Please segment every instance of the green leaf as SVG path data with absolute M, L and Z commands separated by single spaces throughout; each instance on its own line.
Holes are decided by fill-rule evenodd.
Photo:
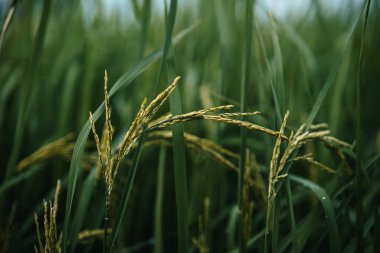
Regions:
M 165 174 L 165 170 L 166 156 L 167 150 L 163 143 L 161 145 L 158 166 L 156 191 L 155 208 L 154 231 L 154 253 L 162 253 L 163 251 L 163 213 L 163 200 L 164 194 Z
M 326 191 L 318 185 L 307 179 L 292 175 L 291 174 L 290 180 L 300 184 L 305 187 L 309 189 L 316 195 L 319 200 L 324 211 L 324 215 L 326 223 L 329 236 L 329 244 L 331 253 L 335 253 L 340 252 L 340 237 L 336 221 L 333 203 L 330 198 Z

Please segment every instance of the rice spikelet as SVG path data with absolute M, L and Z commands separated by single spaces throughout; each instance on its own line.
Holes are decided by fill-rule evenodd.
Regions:
M 70 158 L 74 148 L 75 144 L 73 141 L 73 134 L 69 134 L 65 136 L 43 146 L 19 162 L 16 168 L 19 173 L 24 170 L 28 167 L 32 165 L 49 159 L 58 156 L 62 156 L 68 158 Z
M 51 201 L 48 202 L 44 200 L 43 202 L 44 212 L 44 223 L 43 221 L 44 226 L 45 244 L 43 244 L 42 239 L 40 232 L 40 228 L 38 220 L 38 217 L 36 213 L 34 213 L 34 220 L 36 227 L 38 242 L 38 247 L 34 245 L 35 252 L 42 253 L 61 253 L 61 248 L 63 236 L 62 232 L 58 235 L 57 230 L 57 226 L 56 222 L 58 207 L 58 200 L 61 184 L 58 179 L 55 193 L 53 205 Z

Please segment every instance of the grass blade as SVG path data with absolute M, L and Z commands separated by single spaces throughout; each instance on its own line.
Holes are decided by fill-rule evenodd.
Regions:
M 363 49 L 364 37 L 370 8 L 371 0 L 367 0 L 364 22 L 361 37 L 359 58 L 358 69 L 358 73 L 356 87 L 356 135 L 356 170 L 355 172 L 356 190 L 356 248 L 358 252 L 362 250 L 364 245 L 363 233 L 364 219 L 363 203 L 362 196 L 365 191 L 363 183 L 363 177 L 365 176 L 365 172 L 362 168 L 362 161 L 363 151 L 362 153 L 361 126 L 361 84 L 362 69 L 363 53 Z
M 241 81 L 240 100 L 240 110 L 242 113 L 246 112 L 247 104 L 246 100 L 247 94 L 247 87 L 250 83 L 251 75 L 251 52 L 252 38 L 253 6 L 253 0 L 246 0 L 245 26 L 245 48 L 243 54 L 244 67 L 242 71 L 243 77 Z M 241 212 L 243 209 L 243 188 L 245 172 L 246 160 L 247 136 L 247 129 L 241 127 L 240 138 L 240 154 L 239 165 L 238 188 L 238 198 L 239 208 Z M 243 219 L 240 219 L 239 226 L 239 242 L 240 252 L 246 252 L 246 243 L 244 239 L 244 231 Z M 245 116 L 242 116 L 241 120 L 245 120 Z
M 117 236 L 121 227 L 124 216 L 126 209 L 132 190 L 133 184 L 137 169 L 141 153 L 143 141 L 143 136 L 141 136 L 138 142 L 138 145 L 134 154 L 133 163 L 132 167 L 128 170 L 127 180 L 126 181 L 122 194 L 119 206 L 118 205 L 116 216 L 114 222 L 114 226 L 112 232 L 110 245 L 107 252 L 111 253 L 112 252 L 116 242 Z
M 314 183 L 309 180 L 296 176 L 290 176 L 290 180 L 300 184 L 309 189 L 316 195 L 320 202 L 323 208 L 325 215 L 326 223 L 329 236 L 330 252 L 333 253 L 340 252 L 340 238 L 335 216 L 333 203 L 325 190 L 318 185 Z
M 322 88 L 318 95 L 316 100 L 308 117 L 305 123 L 306 125 L 306 130 L 308 130 L 313 122 L 323 103 L 334 81 L 335 77 L 337 74 L 340 66 L 344 57 L 347 52 L 350 45 L 353 40 L 355 33 L 355 31 L 359 24 L 360 18 L 359 16 L 356 21 L 353 25 L 349 34 L 349 37 L 339 57 Z
M 185 152 L 185 146 L 183 134 L 184 132 L 183 123 L 172 125 L 173 144 L 174 168 L 175 187 L 177 211 L 177 218 L 178 240 L 178 252 L 182 252 L 184 253 L 188 251 L 188 241 L 189 237 L 188 224 L 188 200 L 187 177 L 187 172 Z M 182 114 L 182 106 L 181 97 L 178 89 L 177 88 L 169 98 L 170 106 L 170 112 L 174 115 Z M 168 60 L 168 73 L 170 77 L 174 75 L 174 64 L 173 60 Z
M 286 191 L 287 199 L 289 211 L 289 213 L 291 224 L 291 228 L 293 240 L 293 249 L 295 249 L 291 252 L 297 253 L 301 251 L 300 250 L 298 246 L 298 241 L 296 235 L 296 224 L 295 220 L 293 204 L 291 188 L 290 181 L 288 177 L 285 179 Z
M 275 65 L 274 77 L 275 83 L 274 81 L 275 89 L 276 96 L 278 100 L 278 102 L 274 104 L 277 106 L 276 111 L 278 111 L 281 117 L 277 119 L 279 123 L 283 117 L 285 110 L 286 112 L 285 103 L 285 86 L 284 81 L 283 64 L 283 60 L 280 43 L 279 42 L 279 37 L 277 31 L 277 25 L 274 19 L 272 17 L 271 23 L 272 29 L 271 34 L 272 32 L 272 40 L 274 51 L 274 67 Z
M 29 179 L 32 176 L 37 173 L 38 173 L 43 170 L 46 169 L 46 166 L 36 166 L 36 167 L 28 169 L 24 172 L 23 172 L 18 175 L 13 177 L 2 184 L 1 183 L 0 190 L 0 198 L 7 190 L 11 189 L 24 181 Z
M 146 44 L 148 33 L 149 24 L 151 16 L 151 0 L 144 0 L 143 4 L 142 17 L 141 25 L 142 27 L 140 42 L 139 56 L 142 58 L 144 54 Z
M 162 253 L 163 251 L 163 204 L 164 190 L 165 170 L 166 156 L 167 150 L 163 143 L 161 145 L 159 159 L 158 170 L 157 174 L 158 174 L 157 178 L 155 211 L 154 228 L 154 253 Z
M 188 223 L 188 205 L 187 174 L 184 139 L 183 134 L 184 133 L 183 124 L 177 124 L 172 126 L 173 144 L 175 191 L 176 198 L 177 218 L 178 248 L 178 252 L 183 253 L 188 252 L 188 242 L 189 238 Z M 172 33 L 174 26 L 177 8 L 177 0 L 171 0 L 170 5 L 167 24 L 166 25 L 166 34 L 164 48 L 164 54 L 161 63 L 157 84 L 159 84 L 164 65 L 166 65 L 168 70 L 168 76 L 170 80 L 174 79 L 176 75 L 174 58 L 172 53 L 167 60 L 165 57 L 165 53 L 169 54 L 169 51 L 171 44 Z M 182 114 L 182 103 L 178 87 L 169 98 L 170 108 L 171 113 L 174 115 Z M 170 53 L 174 52 L 171 49 Z
M 77 210 L 73 219 L 72 225 L 70 231 L 70 239 L 69 237 L 70 244 L 70 248 L 69 252 L 74 252 L 77 243 L 78 235 L 80 231 L 85 220 L 88 208 L 94 188 L 98 185 L 98 180 L 96 177 L 96 170 L 94 167 L 88 175 L 83 184 L 80 194 L 78 202 Z

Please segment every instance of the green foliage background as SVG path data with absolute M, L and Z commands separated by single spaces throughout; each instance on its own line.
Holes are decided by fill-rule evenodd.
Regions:
M 241 95 L 246 96 L 246 111 L 261 111 L 263 116 L 247 119 L 270 129 L 278 129 L 286 110 L 291 111 L 287 130 L 294 130 L 309 117 L 316 103 L 322 103 L 313 123 L 327 122 L 334 136 L 354 145 L 359 136 L 362 153 L 359 159 L 357 149 L 343 150 L 346 158 L 343 162 L 322 145 L 316 144 L 309 147 L 319 161 L 340 172 L 331 175 L 303 163 L 296 163 L 289 169 L 293 214 L 290 214 L 285 189 L 280 196 L 276 211 L 279 240 L 273 240 L 271 248 L 281 252 L 318 252 L 335 249 L 339 252 L 379 252 L 380 225 L 379 184 L 380 120 L 379 116 L 380 40 L 378 30 L 380 8 L 377 0 L 371 3 L 365 32 L 362 38 L 366 2 L 355 7 L 347 2 L 344 11 L 338 12 L 323 8 L 314 0 L 304 14 L 283 19 L 268 14 L 262 5 L 253 2 L 254 10 L 250 51 L 247 55 L 246 1 L 201 1 L 169 11 L 175 1 L 167 1 L 166 13 L 160 13 L 149 0 L 130 2 L 135 16 L 125 18 L 122 13 L 107 14 L 101 1 L 93 1 L 96 16 L 91 20 L 79 1 L 14 1 L 15 13 L 6 32 L 0 52 L 0 235 L 1 252 L 30 252 L 37 239 L 32 217 L 34 210 L 42 217 L 42 199 L 52 199 L 57 178 L 63 181 L 58 220 L 59 230 L 67 226 L 64 242 L 69 252 L 102 252 L 102 241 L 95 240 L 73 246 L 73 239 L 80 230 L 102 228 L 104 209 L 104 187 L 102 182 L 94 180 L 94 171 L 79 169 L 70 220 L 67 220 L 67 185 L 72 185 L 75 177 L 68 172 L 76 161 L 56 158 L 31 166 L 21 173 L 16 171 L 17 163 L 40 147 L 70 132 L 78 136 L 88 118 L 88 112 L 96 110 L 103 100 L 103 72 L 107 69 L 111 87 L 126 73 L 122 86 L 111 99 L 112 120 L 116 130 L 115 140 L 120 140 L 133 120 L 143 98 L 151 98 L 157 86 L 161 91 L 177 74 L 182 77 L 175 99 L 161 111 L 186 112 L 223 104 L 234 104 L 240 111 Z M 117 217 L 118 207 L 127 204 L 123 220 L 115 219 L 121 226 L 116 241 L 116 252 L 148 252 L 197 251 L 190 239 L 199 237 L 198 216 L 203 214 L 203 202 L 206 197 L 210 199 L 209 222 L 206 235 L 209 252 L 230 252 L 239 248 L 237 213 L 238 176 L 206 155 L 183 148 L 185 161 L 173 156 L 172 148 L 152 146 L 142 149 L 135 180 L 131 183 L 128 173 L 136 162 L 131 153 L 118 176 L 113 217 Z M 184 131 L 212 140 L 238 154 L 242 146 L 238 128 L 206 122 L 184 124 Z M 246 145 L 256 157 L 262 176 L 266 181 L 275 138 L 249 132 L 245 138 Z M 248 244 L 248 252 L 263 252 L 265 212 L 258 196 L 254 194 L 251 239 Z M 331 241 L 323 207 L 315 196 L 322 188 L 329 195 L 341 243 Z M 177 213 L 176 205 L 178 191 L 188 196 L 187 213 Z M 174 162 L 177 170 L 186 169 L 187 187 L 175 186 Z M 165 38 L 175 37 L 184 31 L 186 35 L 168 49 L 164 47 Z M 178 231 L 176 217 L 186 217 L 189 233 Z M 357 118 L 357 81 L 360 73 L 361 113 Z M 132 188 L 128 202 L 119 199 L 128 183 Z M 161 49 L 168 54 L 161 61 L 164 67 L 161 71 L 159 55 L 152 57 L 151 53 Z M 316 102 L 326 84 L 331 85 L 322 101 Z M 178 241 L 184 234 L 190 246 L 182 248 Z M 8 9 L 3 4 L 0 13 L 3 26 Z M 250 76 L 244 92 L 240 87 L 248 72 Z M 291 233 L 290 215 L 296 220 L 295 232 Z M 362 65 L 359 72 L 360 45 L 363 41 Z M 156 202 L 158 189 L 162 189 L 162 202 Z M 358 179 L 357 164 L 358 159 L 363 170 Z M 98 129 L 102 128 L 103 114 L 97 124 Z M 172 35 L 167 31 L 171 24 L 175 26 Z M 94 154 L 96 148 L 90 147 L 85 152 Z M 359 121 L 361 125 L 359 135 L 355 132 Z M 244 67 L 247 57 L 250 61 L 248 69 Z M 161 237 L 162 248 L 155 246 Z M 155 224 L 162 226 L 154 233 Z M 358 202 L 363 211 L 358 213 Z M 277 97 L 277 110 L 273 90 Z M 348 168 L 352 173 L 342 173 Z

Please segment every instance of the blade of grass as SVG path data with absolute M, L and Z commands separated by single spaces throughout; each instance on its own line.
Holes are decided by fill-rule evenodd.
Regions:
M 356 248 L 358 252 L 362 250 L 364 245 L 363 233 L 364 219 L 364 215 L 362 197 L 365 191 L 363 183 L 363 178 L 365 172 L 362 168 L 362 155 L 363 157 L 361 134 L 361 88 L 361 84 L 363 53 L 363 49 L 364 37 L 370 8 L 371 0 L 367 0 L 366 9 L 364 18 L 364 22 L 361 35 L 360 49 L 359 58 L 358 69 L 358 73 L 356 87 L 356 118 L 355 122 L 356 126 L 356 137 L 356 170 L 355 172 L 356 190 Z
M 258 25 L 256 22 L 256 29 L 259 41 L 260 46 L 263 53 L 266 66 L 268 71 L 270 88 L 271 88 L 273 99 L 275 110 L 275 114 L 278 122 L 281 122 L 281 114 L 279 102 L 278 97 L 274 84 L 274 76 L 272 72 L 271 66 L 270 66 L 264 41 Z
M 308 130 L 313 122 L 319 111 L 321 106 L 325 99 L 333 83 L 340 66 L 342 61 L 350 46 L 355 34 L 355 31 L 359 25 L 360 21 L 360 16 L 359 16 L 354 23 L 349 34 L 346 44 L 341 52 L 328 77 L 317 97 L 317 98 L 307 119 L 305 123 L 306 127 L 306 130 Z
M 91 102 L 93 86 L 96 75 L 96 58 L 98 50 L 94 44 L 89 41 L 87 42 L 89 49 L 85 52 L 84 67 L 84 74 L 83 79 L 81 82 L 82 94 L 88 94 L 85 96 L 83 96 L 80 106 L 78 109 L 79 116 L 78 123 L 78 129 L 87 120 L 88 116 L 88 111 L 90 111 Z
M 318 208 L 314 208 L 307 216 L 307 218 L 306 218 L 300 222 L 300 223 L 297 227 L 296 234 L 298 246 L 300 251 L 302 251 L 304 247 L 312 233 L 318 229 L 320 224 L 320 220 L 321 210 Z M 288 237 L 283 240 L 282 239 L 281 247 L 279 250 L 280 253 L 285 252 L 289 252 L 288 245 L 295 239 L 291 238 L 295 235 L 291 234 Z
M 174 169 L 175 189 L 177 213 L 177 222 L 178 244 L 178 252 L 183 253 L 188 252 L 188 240 L 189 236 L 188 227 L 188 217 L 187 174 L 184 139 L 183 134 L 183 124 L 177 124 L 172 126 L 172 135 L 174 163 Z M 173 49 L 170 50 L 171 46 L 172 34 L 175 22 L 177 7 L 177 0 L 171 0 L 166 27 L 166 34 L 164 46 L 164 53 L 160 67 L 160 71 L 157 82 L 157 87 L 160 83 L 164 66 L 166 65 L 168 70 L 168 76 L 170 80 L 174 79 L 176 73 L 173 53 Z M 173 115 L 182 114 L 182 103 L 178 87 L 169 98 L 170 110 Z M 165 53 L 171 53 L 170 58 L 167 59 Z
M 28 169 L 16 176 L 15 176 L 1 184 L 0 189 L 0 196 L 1 196 L 7 191 L 11 189 L 21 183 L 28 180 L 32 176 L 47 168 L 46 166 L 35 166 L 35 167 Z
M 184 132 L 183 123 L 172 125 L 172 133 L 173 151 L 175 187 L 177 211 L 178 246 L 178 252 L 188 252 L 188 240 L 189 236 L 188 225 L 188 200 L 187 177 L 187 173 L 184 138 L 183 135 Z M 182 114 L 182 103 L 178 87 L 169 98 L 170 106 L 170 110 L 173 115 L 177 115 Z M 174 60 L 172 58 L 168 60 L 168 74 L 169 78 L 173 77 L 175 74 Z
M 144 0 L 143 5 L 141 27 L 141 37 L 140 42 L 139 57 L 142 58 L 144 54 L 145 48 L 148 32 L 149 25 L 151 14 L 151 0 Z
M 114 222 L 114 226 L 112 230 L 112 234 L 111 234 L 109 247 L 107 252 L 111 253 L 112 252 L 116 242 L 117 236 L 121 227 L 126 209 L 132 190 L 134 180 L 139 162 L 139 161 L 141 154 L 142 147 L 143 141 L 143 134 L 139 139 L 138 143 L 133 159 L 133 165 L 128 171 L 127 179 L 123 190 L 122 193 L 120 204 L 118 206 L 116 216 Z
M 154 253 L 162 253 L 163 251 L 163 204 L 164 190 L 165 170 L 166 156 L 167 150 L 163 143 L 162 145 L 161 143 L 159 158 L 157 182 L 156 191 L 155 213 L 154 226 Z
M 243 77 L 241 81 L 240 100 L 240 110 L 242 113 L 246 112 L 247 102 L 246 103 L 247 97 L 247 87 L 250 83 L 251 65 L 251 52 L 252 36 L 253 9 L 253 0 L 246 0 L 245 27 L 245 48 L 243 52 L 243 66 L 242 73 Z M 247 137 L 247 129 L 241 127 L 240 138 L 240 154 L 239 165 L 238 188 L 238 201 L 240 212 L 242 212 L 243 208 L 243 185 L 245 173 L 246 159 Z M 244 230 L 243 219 L 240 219 L 239 226 L 239 244 L 240 252 L 242 253 L 246 251 L 246 243 L 244 239 Z M 242 116 L 241 120 L 245 120 L 245 116 Z
M 335 216 L 334 207 L 332 202 L 326 191 L 318 185 L 308 180 L 297 176 L 291 175 L 290 180 L 300 184 L 305 187 L 309 189 L 316 195 L 320 202 L 323 208 L 325 215 L 326 222 L 329 238 L 329 242 L 330 252 L 335 253 L 340 251 L 340 238 Z
M 265 229 L 263 230 L 248 240 L 247 244 L 247 248 L 248 250 L 251 249 L 256 242 L 263 237 L 264 237 L 265 231 Z M 229 252 L 232 253 L 239 253 L 239 249 L 237 248 L 235 249 Z
M 296 235 L 296 226 L 294 213 L 292 196 L 291 187 L 289 177 L 286 177 L 285 181 L 286 187 L 287 202 L 288 202 L 289 213 L 291 224 L 291 232 L 293 236 L 293 250 L 292 252 L 296 253 L 300 252 L 300 250 L 298 246 L 298 243 Z
M 279 107 L 275 109 L 279 112 L 281 117 L 278 120 L 279 123 L 283 117 L 285 109 L 285 90 L 284 83 L 283 64 L 281 48 L 277 31 L 277 25 L 274 19 L 271 16 L 271 25 L 272 29 L 271 30 L 273 47 L 274 49 L 274 57 L 275 73 L 274 71 L 275 77 L 274 76 L 275 84 L 274 82 L 276 94 L 278 101 L 276 104 Z
M 172 35 L 174 27 L 177 5 L 177 1 L 175 0 L 171 0 L 170 3 L 170 7 L 168 17 L 167 16 L 168 19 L 166 23 L 166 28 L 165 39 L 163 47 L 163 52 L 158 74 L 155 87 L 154 94 L 155 96 L 158 92 L 158 90 L 162 80 L 163 76 L 164 69 L 166 65 L 167 55 L 168 57 L 170 46 L 171 48 L 172 40 Z
M 86 178 L 83 184 L 80 194 L 76 210 L 70 230 L 70 239 L 69 237 L 70 245 L 69 252 L 75 252 L 75 248 L 77 243 L 79 233 L 82 228 L 87 212 L 93 190 L 98 184 L 98 180 L 96 177 L 96 170 L 97 169 L 93 168 Z
M 282 189 L 280 189 L 277 193 L 276 201 L 274 199 L 273 204 L 270 210 L 269 214 L 269 220 L 266 225 L 267 226 L 271 226 L 271 230 L 272 234 L 271 239 L 272 245 L 271 252 L 273 253 L 277 253 L 278 249 L 279 235 L 279 226 L 280 206 L 280 202 L 282 195 Z M 268 249 L 268 247 L 265 248 Z

